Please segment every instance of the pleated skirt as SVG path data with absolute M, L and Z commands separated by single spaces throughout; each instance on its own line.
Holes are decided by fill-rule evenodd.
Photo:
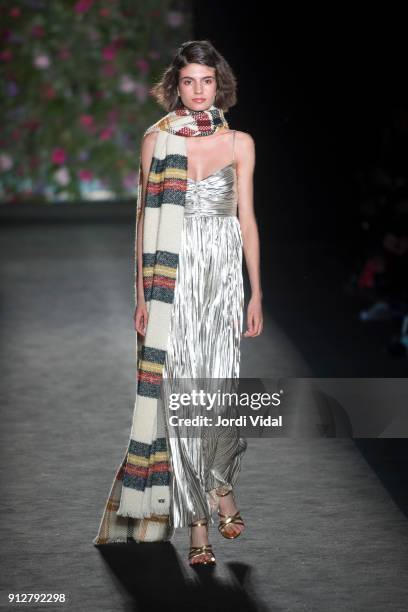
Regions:
M 236 407 L 215 401 L 210 411 L 193 412 L 191 406 L 178 407 L 177 414 L 169 402 L 170 393 L 199 388 L 211 393 L 235 391 L 240 367 L 240 346 L 243 321 L 244 295 L 242 271 L 242 236 L 238 218 L 234 215 L 216 215 L 210 216 L 197 214 L 184 217 L 174 299 L 171 316 L 168 345 L 163 373 L 162 407 L 167 431 L 171 470 L 171 504 L 170 521 L 174 527 L 185 527 L 193 521 L 204 518 L 213 523 L 212 513 L 218 508 L 219 497 L 215 492 L 224 493 L 233 488 L 238 476 L 247 443 L 236 426 L 194 426 L 190 430 L 170 425 L 170 417 L 186 417 L 207 414 L 215 420 L 220 416 L 231 419 L 237 416 Z

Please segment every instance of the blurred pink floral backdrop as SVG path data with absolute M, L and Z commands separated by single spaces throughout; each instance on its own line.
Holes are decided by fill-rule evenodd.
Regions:
M 140 140 L 145 129 L 165 112 L 149 96 L 149 88 L 159 77 L 179 44 L 191 38 L 191 3 L 162 0 L 30 0 L 8 1 L 0 1 L 1 48 L 0 53 L 1 84 L 0 167 L 0 203 L 5 204 L 24 202 L 51 203 L 91 200 L 96 201 L 134 198 L 137 190 L 137 170 Z

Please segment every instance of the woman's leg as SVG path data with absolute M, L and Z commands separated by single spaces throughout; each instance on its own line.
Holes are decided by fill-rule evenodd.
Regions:
M 233 487 L 237 480 L 241 465 L 242 458 L 247 447 L 247 441 L 239 436 L 239 430 L 235 425 L 218 427 L 209 427 L 205 430 L 203 443 L 206 450 L 207 468 L 206 486 L 211 507 L 226 516 L 233 516 L 238 510 L 233 493 Z M 245 525 L 231 524 L 225 527 L 227 534 L 235 534 L 243 531 Z M 237 413 L 233 410 L 228 410 L 224 413 L 230 418 Z

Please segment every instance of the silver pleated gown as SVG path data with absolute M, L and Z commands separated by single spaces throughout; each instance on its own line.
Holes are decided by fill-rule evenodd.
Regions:
M 244 296 L 242 270 L 242 237 L 237 212 L 237 192 L 235 162 L 233 162 L 200 181 L 187 179 L 185 209 L 174 299 L 171 316 L 169 339 L 163 373 L 166 391 L 163 395 L 164 410 L 170 455 L 171 475 L 171 501 L 170 520 L 173 527 L 185 527 L 194 520 L 205 518 L 213 524 L 212 512 L 218 507 L 219 498 L 214 491 L 225 492 L 232 489 L 241 467 L 241 460 L 247 446 L 246 440 L 240 437 L 237 426 L 194 428 L 194 437 L 182 437 L 183 429 L 169 426 L 169 417 L 177 414 L 169 408 L 168 394 L 175 379 L 204 379 L 208 390 L 208 379 L 216 379 L 215 383 L 226 381 L 223 388 L 229 391 L 229 382 L 238 379 L 240 363 L 240 345 L 243 321 Z M 223 417 L 237 416 L 233 408 L 218 408 Z M 197 412 L 188 416 L 197 416 Z

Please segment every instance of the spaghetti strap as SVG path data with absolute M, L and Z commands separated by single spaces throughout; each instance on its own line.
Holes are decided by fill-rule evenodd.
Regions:
M 234 150 L 235 140 L 235 136 L 236 130 L 233 130 L 233 140 L 232 149 L 233 147 L 232 154 L 232 163 L 234 163 L 235 159 L 235 154 L 234 156 L 235 151 Z

